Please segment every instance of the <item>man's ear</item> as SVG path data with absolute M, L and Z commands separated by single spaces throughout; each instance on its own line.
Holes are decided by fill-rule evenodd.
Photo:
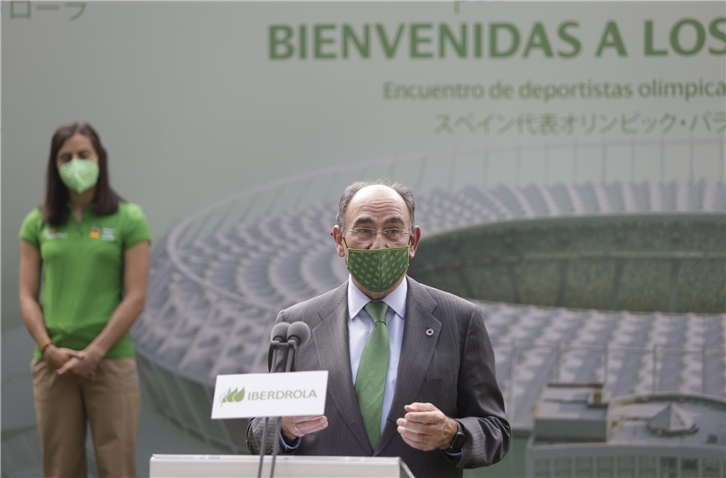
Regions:
M 409 258 L 413 258 L 417 249 L 421 236 L 421 230 L 419 226 L 414 226 L 412 232 L 410 236 L 409 247 Z
M 335 225 L 332 230 L 331 234 L 335 242 L 336 251 L 340 257 L 346 257 L 346 251 L 344 242 L 342 232 L 339 226 Z

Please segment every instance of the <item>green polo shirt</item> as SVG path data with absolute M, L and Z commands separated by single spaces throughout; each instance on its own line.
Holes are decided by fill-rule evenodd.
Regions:
M 141 208 L 135 204 L 119 201 L 117 213 L 100 217 L 94 214 L 95 204 L 85 210 L 81 221 L 77 222 L 72 211 L 66 225 L 53 227 L 43 222 L 40 209 L 35 209 L 25 218 L 19 234 L 20 238 L 39 249 L 43 264 L 43 282 L 41 306 L 46 327 L 50 337 L 58 346 L 78 350 L 86 348 L 100 333 L 106 325 L 122 299 L 123 291 L 124 251 L 141 242 L 150 242 L 150 235 L 146 219 Z M 126 333 L 108 352 L 106 357 L 119 357 L 135 355 L 130 334 Z M 40 352 L 36 347 L 35 356 L 40 358 Z

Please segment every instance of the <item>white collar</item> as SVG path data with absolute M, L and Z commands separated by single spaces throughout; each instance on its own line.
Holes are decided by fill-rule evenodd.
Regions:
M 381 300 L 389 306 L 399 317 L 404 318 L 406 310 L 407 284 L 407 279 L 405 276 L 404 279 L 397 287 Z M 354 283 L 349 275 L 348 288 L 348 303 L 349 319 L 351 320 L 358 315 L 361 310 L 372 300 L 362 292 Z

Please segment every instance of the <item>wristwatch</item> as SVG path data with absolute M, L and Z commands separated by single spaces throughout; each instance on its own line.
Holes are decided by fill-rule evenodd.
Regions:
M 456 421 L 458 429 L 451 442 L 448 449 L 444 450 L 445 452 L 452 453 L 459 453 L 463 447 L 466 440 L 466 435 L 460 422 Z

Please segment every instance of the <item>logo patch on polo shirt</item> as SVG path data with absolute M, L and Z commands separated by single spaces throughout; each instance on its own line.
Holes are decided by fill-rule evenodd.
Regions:
M 96 226 L 92 226 L 94 227 L 91 227 L 89 235 L 90 239 L 95 240 L 100 238 L 101 233 L 101 229 Z
M 68 238 L 68 233 L 62 232 L 56 232 L 55 228 L 46 228 L 45 230 L 45 234 L 47 239 L 64 239 Z
M 116 237 L 115 236 L 116 232 L 116 228 L 112 228 L 104 227 L 101 232 L 101 238 L 102 240 L 111 241 L 115 241 Z

